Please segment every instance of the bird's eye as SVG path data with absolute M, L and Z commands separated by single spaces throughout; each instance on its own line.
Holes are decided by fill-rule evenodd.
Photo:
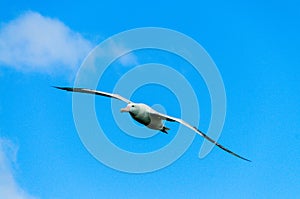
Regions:
M 134 105 L 131 106 L 134 107 Z

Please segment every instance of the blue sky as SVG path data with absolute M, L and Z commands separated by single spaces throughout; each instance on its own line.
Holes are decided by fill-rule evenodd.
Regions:
M 299 52 L 300 38 L 299 3 L 295 1 L 208 1 L 192 2 L 184 1 L 179 3 L 154 1 L 150 2 L 130 1 L 52 1 L 48 3 L 37 1 L 20 2 L 3 0 L 0 4 L 0 187 L 0 198 L 33 198 L 50 199 L 73 198 L 233 198 L 293 198 L 300 194 L 299 180 L 300 176 L 300 124 L 300 90 L 299 83 L 300 63 Z M 238 159 L 215 147 L 204 159 L 198 159 L 198 152 L 204 138 L 197 136 L 186 152 L 170 166 L 154 172 L 143 174 L 134 174 L 117 171 L 106 166 L 94 158 L 83 145 L 78 135 L 73 119 L 71 94 L 53 89 L 51 85 L 66 86 L 73 85 L 77 70 L 91 49 L 110 36 L 129 29 L 149 26 L 169 28 L 186 34 L 201 44 L 216 63 L 222 77 L 226 91 L 227 103 L 226 119 L 223 130 L 218 142 L 239 154 L 252 160 L 251 163 Z M 182 73 L 196 91 L 201 111 L 200 129 L 206 131 L 209 125 L 211 112 L 209 94 L 203 80 L 187 63 L 175 56 L 167 53 L 153 50 L 147 50 L 133 53 L 128 57 L 113 63 L 104 74 L 98 88 L 110 92 L 120 77 L 136 65 L 152 62 L 165 64 Z M 98 97 L 95 102 L 98 119 L 111 140 L 120 147 L 137 152 L 150 151 L 161 147 L 173 139 L 178 128 L 177 124 L 168 124 L 172 129 L 169 135 L 160 134 L 148 139 L 138 139 L 127 136 L 119 128 L 113 118 L 109 99 Z M 133 94 L 132 99 L 145 102 L 150 105 L 161 104 L 169 114 L 180 117 L 179 104 L 174 95 L 166 88 L 156 85 L 147 85 L 141 87 Z M 117 42 L 114 49 L 127 48 Z M 126 120 L 130 119 L 128 115 L 121 115 Z M 187 128 L 183 132 L 192 133 Z

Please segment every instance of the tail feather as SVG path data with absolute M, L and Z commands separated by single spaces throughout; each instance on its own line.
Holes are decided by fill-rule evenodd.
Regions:
M 170 128 L 163 126 L 163 127 L 160 131 L 164 133 L 168 134 L 167 130 L 170 130 Z

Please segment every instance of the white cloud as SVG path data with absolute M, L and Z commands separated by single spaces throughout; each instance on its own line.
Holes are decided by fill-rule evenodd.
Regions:
M 31 72 L 34 71 L 50 73 L 57 69 L 70 70 L 76 70 L 85 56 L 86 56 L 92 47 L 91 42 L 82 37 L 80 34 L 73 31 L 59 20 L 43 16 L 41 14 L 34 12 L 28 12 L 5 24 L 2 24 L 0 31 L 0 64 L 12 67 L 18 70 Z
M 139 64 L 138 61 L 137 57 L 132 53 L 129 53 L 125 55 L 119 58 L 121 59 L 119 60 L 121 64 L 125 66 L 130 65 L 137 65 Z
M 13 166 L 16 162 L 17 158 L 18 147 L 15 145 L 10 141 L 9 140 L 0 138 L 0 198 L 3 199 L 35 199 L 37 198 L 30 195 L 24 190 L 19 186 L 14 177 L 13 172 Z
M 138 65 L 138 60 L 136 56 L 133 52 L 130 52 L 120 57 L 119 56 L 123 54 L 123 53 L 128 51 L 128 49 L 120 44 L 115 43 L 117 42 L 112 41 L 110 42 L 110 46 L 113 56 L 115 57 L 119 57 L 118 61 L 124 66 L 133 65 Z
M 86 39 L 80 34 L 72 30 L 63 23 L 57 19 L 43 16 L 36 12 L 29 11 L 23 14 L 11 21 L 0 26 L 0 66 L 11 67 L 19 71 L 28 72 L 38 72 L 50 74 L 66 74 L 73 79 L 75 73 L 83 60 L 94 46 L 93 42 Z M 101 56 L 113 55 L 115 58 L 119 57 L 118 61 L 121 65 L 126 66 L 139 65 L 138 60 L 136 56 L 133 52 L 120 56 L 121 55 L 129 50 L 121 43 L 110 40 L 109 49 L 102 52 Z

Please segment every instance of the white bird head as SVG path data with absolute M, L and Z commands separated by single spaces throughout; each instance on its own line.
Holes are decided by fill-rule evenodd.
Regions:
M 123 112 L 129 112 L 133 114 L 137 114 L 139 110 L 139 108 L 138 104 L 133 103 L 129 103 L 125 108 L 121 108 L 120 111 Z

